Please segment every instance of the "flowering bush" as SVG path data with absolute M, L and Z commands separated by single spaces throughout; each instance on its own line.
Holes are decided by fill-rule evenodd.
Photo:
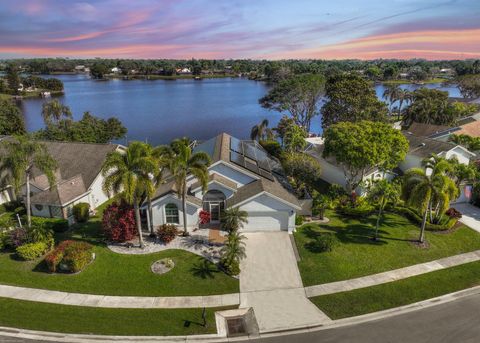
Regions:
M 451 218 L 455 218 L 460 219 L 462 217 L 462 213 L 457 210 L 454 208 L 450 208 L 446 211 L 446 215 L 450 217 Z
M 46 256 L 44 260 L 50 272 L 55 272 L 59 269 L 73 273 L 81 271 L 92 259 L 92 245 L 84 242 L 69 240 L 60 243 L 55 250 Z
M 199 222 L 201 225 L 208 224 L 210 222 L 211 216 L 210 212 L 203 210 L 201 210 L 199 214 Z
M 108 206 L 103 215 L 102 226 L 107 239 L 114 242 L 124 242 L 133 239 L 137 233 L 137 230 L 135 222 L 135 216 L 133 208 L 125 202 L 122 201 L 120 204 L 114 203 Z
M 176 226 L 171 224 L 165 224 L 160 226 L 157 230 L 157 236 L 159 240 L 165 243 L 168 243 L 172 241 L 176 236 L 178 231 L 177 230 Z

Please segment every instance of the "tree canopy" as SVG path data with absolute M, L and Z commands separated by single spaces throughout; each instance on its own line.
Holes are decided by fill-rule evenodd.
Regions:
M 363 120 L 376 121 L 386 121 L 386 116 L 388 112 L 387 105 L 378 99 L 372 86 L 369 82 L 358 75 L 350 74 L 346 75 L 342 74 L 331 77 L 328 80 L 325 87 L 325 94 L 328 99 L 322 108 L 322 127 L 325 129 L 334 124 L 340 122 L 355 122 Z
M 334 157 L 336 161 L 342 168 L 345 176 L 348 191 L 352 192 L 359 186 L 367 172 L 375 168 L 387 171 L 392 169 L 405 159 L 409 145 L 407 140 L 400 131 L 395 129 L 388 124 L 379 122 L 361 121 L 357 123 L 347 122 L 340 122 L 329 127 L 324 133 L 325 145 L 323 153 L 323 158 Z
M 325 81 L 323 75 L 305 74 L 300 74 L 278 82 L 267 94 L 258 101 L 265 108 L 281 112 L 287 111 L 294 120 L 296 124 L 308 131 L 310 130 L 311 121 L 313 117 L 319 115 L 318 103 L 323 94 Z
M 20 135 L 26 133 L 23 117 L 21 113 L 19 108 L 9 100 L 0 100 L 0 135 Z
M 458 87 L 461 93 L 464 98 L 476 98 L 480 97 L 480 74 L 475 74 L 477 75 L 465 75 L 461 76 L 457 79 L 458 85 Z

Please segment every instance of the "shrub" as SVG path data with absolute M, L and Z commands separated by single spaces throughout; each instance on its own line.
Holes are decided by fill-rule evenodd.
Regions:
M 32 226 L 29 230 L 28 228 L 28 233 L 29 241 L 34 243 L 37 242 L 46 242 L 53 241 L 53 230 L 49 229 L 44 226 L 32 225 Z
M 60 218 L 51 218 L 37 217 L 33 217 L 31 218 L 32 222 L 32 226 L 40 226 L 46 229 L 51 230 L 55 232 L 64 232 L 68 230 L 68 222 L 66 219 Z
M 275 157 L 281 159 L 282 155 L 282 148 L 279 142 L 275 140 L 267 140 L 265 141 L 261 141 L 259 142 L 260 144 L 270 155 Z
M 27 243 L 23 245 L 16 248 L 16 252 L 19 257 L 24 260 L 30 261 L 35 259 L 45 254 L 50 248 L 49 244 L 46 242 L 41 241 L 39 242 L 31 243 Z
M 300 215 L 296 215 L 295 220 L 295 225 L 297 225 L 298 226 L 303 224 L 304 222 L 304 217 Z
M 79 203 L 75 205 L 74 205 L 72 210 L 74 218 L 77 223 L 83 223 L 89 220 L 89 215 L 90 205 L 87 203 Z
M 134 211 L 132 207 L 123 201 L 120 204 L 114 203 L 108 206 L 103 213 L 102 226 L 107 239 L 114 242 L 124 242 L 133 239 L 137 233 Z
M 208 224 L 210 222 L 211 216 L 210 212 L 203 210 L 201 210 L 199 214 L 199 224 L 201 225 Z
M 0 251 L 5 249 L 8 245 L 9 236 L 7 231 L 1 231 L 0 229 Z
M 87 264 L 91 262 L 92 258 L 92 250 L 93 248 L 90 244 L 83 242 L 68 240 L 60 243 L 55 250 L 46 256 L 44 260 L 50 272 L 55 272 L 60 269 L 60 270 L 73 273 L 83 270 Z
M 25 208 L 23 204 L 18 200 L 14 200 L 7 203 L 4 203 L 3 206 L 7 212 L 15 212 L 21 214 L 25 214 L 20 212 L 25 212 Z
M 239 262 L 236 260 L 231 260 L 223 259 L 220 261 L 220 265 L 223 270 L 228 274 L 234 276 L 238 275 L 240 273 L 240 269 Z
M 169 224 L 162 224 L 157 230 L 157 236 L 159 240 L 165 243 L 169 243 L 170 242 L 176 237 L 177 233 L 177 228 L 175 225 Z
M 29 237 L 28 234 L 27 230 L 24 228 L 16 228 L 8 233 L 8 235 L 7 246 L 8 246 L 15 249 L 20 246 L 28 242 Z
M 416 210 L 408 207 L 396 206 L 388 209 L 393 212 L 404 216 L 416 224 L 421 225 L 423 218 L 418 214 Z M 426 230 L 431 231 L 444 231 L 452 229 L 455 225 L 459 219 L 450 217 L 447 221 L 442 224 L 436 224 L 426 223 Z
M 454 208 L 449 208 L 446 212 L 445 214 L 449 217 L 451 218 L 455 218 L 459 219 L 462 218 L 462 213 L 457 210 Z
M 333 233 L 321 233 L 317 236 L 316 236 L 314 240 L 307 243 L 306 244 L 306 248 L 311 251 L 316 253 L 321 252 L 327 252 L 332 251 L 334 246 L 336 243 L 336 239 Z
M 375 210 L 375 207 L 369 204 L 368 202 L 364 201 L 358 202 L 357 200 L 357 206 L 353 207 L 349 204 L 343 204 L 338 207 L 337 210 L 340 214 L 347 216 L 354 217 L 367 217 L 372 214 Z

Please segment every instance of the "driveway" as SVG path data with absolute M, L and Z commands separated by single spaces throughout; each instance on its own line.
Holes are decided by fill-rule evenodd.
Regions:
M 462 213 L 462 218 L 460 220 L 461 222 L 470 227 L 476 231 L 480 233 L 480 208 L 477 207 L 467 203 L 463 203 L 461 204 L 457 204 L 453 205 L 453 207 Z
M 247 237 L 246 244 L 246 258 L 241 263 L 240 286 L 240 307 L 253 307 L 260 331 L 265 332 L 282 329 L 289 329 L 309 325 L 319 324 L 331 320 L 307 299 L 304 289 L 288 232 L 281 232 L 267 232 L 243 233 Z

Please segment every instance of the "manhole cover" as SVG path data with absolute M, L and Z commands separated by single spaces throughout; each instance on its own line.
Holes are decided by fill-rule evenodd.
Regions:
M 242 335 L 247 333 L 246 328 L 245 322 L 243 318 L 229 318 L 227 320 L 228 336 Z

